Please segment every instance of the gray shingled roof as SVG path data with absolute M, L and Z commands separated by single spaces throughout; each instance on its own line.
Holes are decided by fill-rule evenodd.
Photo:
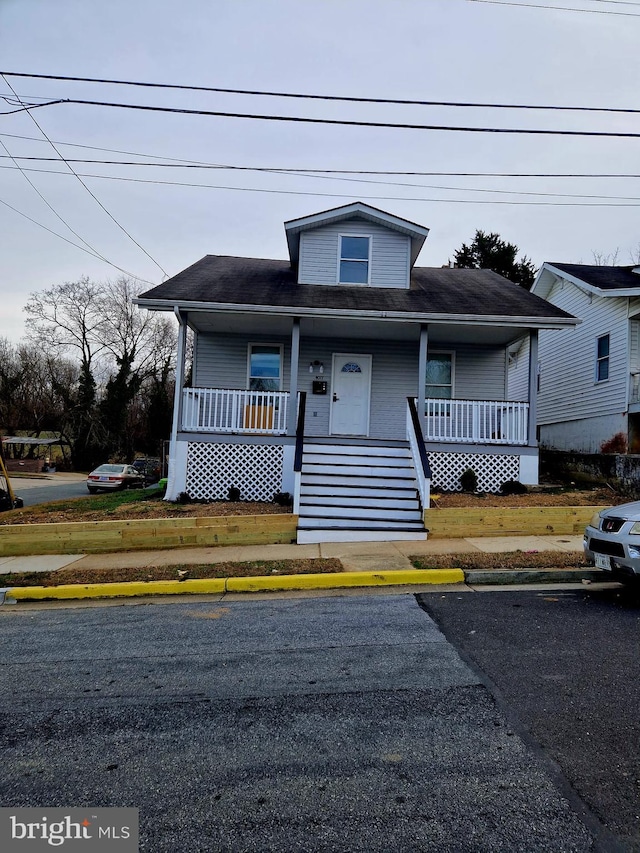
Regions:
M 399 312 L 429 314 L 547 318 L 551 319 L 566 318 L 570 315 L 490 270 L 438 268 L 416 268 L 412 270 L 410 289 L 297 284 L 295 274 L 288 261 L 209 255 L 165 282 L 140 295 L 139 300 L 167 301 L 168 305 L 190 303 L 214 303 L 295 308 Z
M 549 265 L 588 284 L 603 290 L 612 290 L 634 288 L 640 290 L 640 274 L 634 273 L 633 268 L 637 269 L 639 265 L 625 266 L 612 266 L 590 265 L 558 263 L 549 262 Z

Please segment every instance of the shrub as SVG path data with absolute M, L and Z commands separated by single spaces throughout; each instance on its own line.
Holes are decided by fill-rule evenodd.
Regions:
M 231 502 L 238 502 L 240 499 L 240 489 L 234 486 L 231 486 L 228 491 L 228 500 Z
M 273 498 L 273 502 L 280 506 L 291 506 L 293 503 L 293 498 L 291 494 L 287 492 L 280 492 L 275 494 Z
M 180 504 L 187 504 L 191 502 L 191 496 L 187 492 L 183 491 L 183 492 L 179 493 L 177 497 L 177 502 Z
M 463 491 L 472 493 L 477 491 L 478 481 L 477 475 L 473 469 L 468 468 L 460 475 L 460 483 Z
M 511 495 L 526 494 L 528 491 L 527 487 L 519 481 L 512 480 L 508 480 L 501 485 L 500 490 L 501 494 L 506 495 Z
M 601 453 L 606 454 L 627 453 L 627 442 L 626 437 L 623 432 L 619 432 L 609 439 L 601 444 L 600 451 Z

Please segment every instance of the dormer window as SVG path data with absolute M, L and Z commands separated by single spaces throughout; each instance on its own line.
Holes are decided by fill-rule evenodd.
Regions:
M 369 284 L 370 278 L 370 260 L 371 238 L 367 236 L 361 236 L 341 235 L 339 239 L 340 246 L 339 269 L 339 283 L 358 284 Z

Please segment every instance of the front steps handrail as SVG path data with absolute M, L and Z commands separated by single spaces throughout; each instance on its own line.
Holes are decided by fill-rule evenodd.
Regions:
M 414 397 L 407 397 L 407 438 L 409 442 L 415 466 L 419 492 L 423 510 L 429 508 L 430 500 L 430 482 L 432 474 L 424 439 L 423 432 Z
M 300 391 L 298 395 L 298 407 L 296 429 L 296 437 L 294 457 L 294 504 L 293 509 L 295 514 L 299 514 L 300 504 L 301 482 L 301 474 L 303 461 L 304 443 L 304 430 L 306 407 L 306 391 Z

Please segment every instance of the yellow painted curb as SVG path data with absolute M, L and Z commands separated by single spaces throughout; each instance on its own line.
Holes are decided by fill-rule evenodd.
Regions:
M 382 572 L 350 572 L 296 575 L 287 575 L 252 577 L 236 577 L 227 579 L 227 592 L 253 592 L 273 590 L 293 590 L 380 586 L 390 585 L 425 584 L 446 584 L 464 582 L 464 572 L 459 569 L 435 569 L 433 570 L 406 570 Z
M 421 584 L 452 584 L 465 582 L 464 572 L 460 569 L 431 569 L 381 572 L 355 572 L 321 573 L 302 575 L 278 575 L 208 579 L 190 579 L 183 581 L 159 581 L 64 585 L 45 587 L 38 586 L 9 588 L 5 590 L 5 600 L 83 599 L 92 598 L 130 597 L 156 595 L 209 594 L 229 592 L 248 592 L 321 589 Z
M 182 581 L 148 581 L 112 583 L 81 584 L 73 584 L 45 587 L 39 586 L 10 588 L 6 590 L 6 599 L 21 600 L 66 599 L 75 599 L 137 596 L 193 593 L 198 594 L 221 593 L 225 591 L 226 578 L 215 579 L 194 579 Z

